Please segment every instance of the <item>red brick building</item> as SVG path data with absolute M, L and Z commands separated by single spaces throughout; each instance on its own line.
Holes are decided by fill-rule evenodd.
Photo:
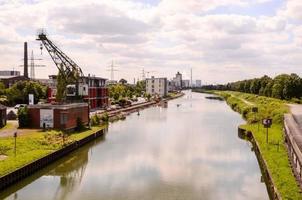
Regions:
M 41 128 L 45 127 L 63 130 L 69 130 L 73 129 L 77 127 L 77 121 L 79 117 L 83 125 L 88 125 L 89 121 L 89 108 L 87 103 L 71 103 L 73 104 L 54 105 L 50 104 L 32 105 L 27 106 L 29 110 L 30 126 L 32 128 Z
M 105 84 L 107 79 L 102 78 L 93 76 L 85 76 L 87 77 L 83 77 L 84 83 L 88 85 L 88 95 L 84 96 L 84 100 L 89 103 L 90 109 L 95 109 L 106 108 L 108 105 L 109 92 L 108 89 Z M 49 86 L 48 93 L 48 102 L 53 102 L 55 101 L 56 89 L 56 75 L 52 75 L 48 77 L 53 81 L 50 82 L 52 83 L 47 85 Z

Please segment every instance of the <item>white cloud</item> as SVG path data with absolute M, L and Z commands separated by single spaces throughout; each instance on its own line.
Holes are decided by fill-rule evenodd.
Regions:
M 278 9 L 275 16 L 254 16 L 217 13 L 212 15 L 207 12 L 223 6 L 234 6 L 241 7 L 246 9 L 256 4 L 266 4 L 269 0 L 250 1 L 246 0 L 219 0 L 215 1 L 203 0 L 199 1 L 195 0 L 164 0 L 155 5 L 146 4 L 136 1 L 125 1 L 121 0 L 109 1 L 100 1 L 92 0 L 84 1 L 76 0 L 72 1 L 46 0 L 29 4 L 24 1 L 0 1 L 0 43 L 2 63 L 0 69 L 10 66 L 16 66 L 22 56 L 22 41 L 29 41 L 30 48 L 34 48 L 37 56 L 39 51 L 38 44 L 35 40 L 36 29 L 43 27 L 48 29 L 49 37 L 83 68 L 85 74 L 94 74 L 105 77 L 110 77 L 106 69 L 113 58 L 121 66 L 117 78 L 125 77 L 130 80 L 139 77 L 142 69 L 157 71 L 156 76 L 165 76 L 172 77 L 176 71 L 188 71 L 192 66 L 194 73 L 194 78 L 199 78 L 207 82 L 223 82 L 266 74 L 273 75 L 280 72 L 287 72 L 290 68 L 292 73 L 299 70 L 298 66 L 302 64 L 301 57 L 302 32 L 300 24 L 292 21 L 301 19 L 300 8 L 302 4 L 298 1 L 290 0 L 283 7 Z M 38 76 L 45 77 L 50 73 L 54 73 L 54 67 L 48 55 L 44 51 L 43 58 L 45 63 L 49 66 L 47 70 L 37 71 Z M 224 74 L 220 78 L 217 74 Z M 226 76 L 225 71 L 230 72 Z

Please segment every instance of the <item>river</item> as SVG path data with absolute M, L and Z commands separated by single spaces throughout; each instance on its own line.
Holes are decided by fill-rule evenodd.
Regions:
M 170 101 L 167 108 L 157 107 L 152 107 L 141 111 L 139 116 L 135 113 L 128 116 L 126 120 L 110 124 L 108 131 L 104 138 L 99 139 L 87 145 L 0 193 L 0 198 L 30 200 L 59 200 L 63 199 L 78 200 L 95 200 L 99 199 L 114 200 L 194 200 L 226 200 L 250 200 L 269 199 L 266 189 L 265 184 L 261 182 L 261 174 L 256 157 L 249 143 L 239 138 L 237 131 L 238 125 L 244 122 L 240 115 L 232 111 L 225 102 L 205 99 L 206 94 L 186 92 L 184 97 Z

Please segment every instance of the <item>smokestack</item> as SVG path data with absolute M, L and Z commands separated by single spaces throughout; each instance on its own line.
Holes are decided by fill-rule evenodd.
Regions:
M 24 42 L 24 77 L 27 77 L 28 79 L 28 57 L 27 46 L 27 42 Z

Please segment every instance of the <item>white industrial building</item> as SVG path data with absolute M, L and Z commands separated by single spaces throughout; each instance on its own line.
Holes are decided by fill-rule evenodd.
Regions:
M 163 97 L 167 95 L 168 91 L 168 85 L 167 78 L 154 78 L 154 76 L 150 77 L 152 78 L 147 78 L 146 81 L 146 93 L 152 95 L 152 96 L 156 96 Z
M 190 80 L 182 80 L 182 88 L 189 88 L 190 86 Z
M 182 88 L 182 74 L 178 72 L 177 73 L 176 75 L 173 79 L 174 85 L 176 90 L 181 90 Z
M 200 80 L 196 80 L 195 88 L 196 87 L 201 87 L 202 85 L 202 81 Z
M 0 73 L 0 77 L 4 77 L 7 78 L 11 77 L 20 76 L 20 71 L 8 70 L 1 70 Z

